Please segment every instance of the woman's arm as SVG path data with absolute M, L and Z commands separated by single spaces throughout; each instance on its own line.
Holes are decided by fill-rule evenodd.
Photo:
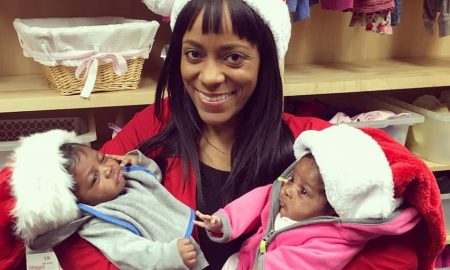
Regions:
M 79 236 L 77 232 L 60 244 L 58 246 L 54 247 L 54 251 L 63 270 L 87 270 L 91 269 L 114 270 L 118 270 L 118 268 L 113 264 L 94 246 Z
M 362 269 L 369 270 L 399 269 L 406 270 L 418 270 L 418 263 L 417 244 L 415 240 L 419 237 L 417 230 L 413 230 L 402 235 L 394 236 L 385 236 L 369 241 L 366 245 L 363 250 L 358 253 L 343 269 L 346 270 L 358 270 Z

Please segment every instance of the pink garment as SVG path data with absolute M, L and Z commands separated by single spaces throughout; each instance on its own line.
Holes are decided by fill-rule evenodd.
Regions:
M 393 32 L 391 21 L 391 9 L 373 13 L 367 13 L 357 12 L 353 13 L 350 23 L 350 26 L 360 25 L 365 27 L 365 30 L 381 34 L 392 34 Z
M 395 4 L 394 0 L 354 0 L 353 8 L 350 10 L 354 13 L 373 13 L 388 10 L 393 10 L 395 6 Z
M 377 111 L 371 111 L 364 113 L 359 114 L 352 117 L 351 117 L 346 114 L 342 112 L 338 112 L 328 121 L 333 124 L 353 122 L 371 121 L 380 120 L 396 119 L 401 118 L 407 117 L 410 115 L 407 113 L 396 114 L 390 111 L 383 110 L 379 110 Z
M 338 112 L 328 121 L 333 124 L 343 123 L 347 123 L 352 122 L 351 117 L 346 114 L 342 112 Z
M 352 0 L 322 0 L 320 1 L 322 9 L 332 10 L 336 10 L 345 11 L 345 10 L 353 8 L 354 1 Z
M 260 269 L 331 269 L 335 270 L 342 269 L 364 246 L 367 241 L 383 235 L 400 235 L 410 230 L 421 220 L 418 212 L 413 208 L 407 208 L 391 220 L 379 224 L 375 222 L 370 224 L 352 223 L 340 220 L 333 222 L 325 219 L 322 221 L 281 232 L 268 245 L 265 253 L 257 263 Z M 252 269 L 262 240 L 266 235 L 271 211 L 275 211 L 271 214 L 275 216 L 278 210 L 271 206 L 271 191 L 277 182 L 272 185 L 267 185 L 253 190 L 232 202 L 215 214 L 222 216 L 224 223 L 223 236 L 217 239 L 211 235 L 212 239 L 218 242 L 225 242 L 235 239 L 241 235 L 256 230 L 256 233 L 244 242 L 239 253 L 239 264 L 238 269 Z

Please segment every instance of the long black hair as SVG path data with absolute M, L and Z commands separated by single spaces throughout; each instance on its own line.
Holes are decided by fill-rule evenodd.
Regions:
M 236 137 L 231 153 L 231 171 L 227 180 L 223 187 L 224 191 L 227 195 L 225 203 L 256 187 L 270 183 L 294 160 L 292 148 L 293 136 L 290 130 L 282 119 L 283 102 L 282 83 L 274 39 L 270 30 L 256 13 L 241 0 L 190 0 L 179 14 L 174 28 L 166 59 L 159 78 L 156 92 L 155 105 L 157 116 L 160 120 L 164 121 L 164 95 L 168 96 L 170 117 L 160 133 L 141 144 L 140 151 L 145 152 L 161 149 L 155 159 L 164 171 L 168 164 L 162 164 L 165 159 L 170 156 L 179 156 L 183 161 L 183 170 L 185 178 L 191 165 L 197 178 L 197 199 L 202 199 L 201 182 L 199 166 L 198 144 L 204 124 L 200 117 L 196 108 L 188 94 L 184 89 L 180 68 L 183 36 L 191 27 L 203 9 L 202 33 L 214 33 L 218 34 L 223 32 L 222 26 L 223 6 L 226 1 L 232 23 L 233 32 L 241 38 L 257 45 L 261 59 L 256 89 L 241 112 L 240 126 L 236 132 Z

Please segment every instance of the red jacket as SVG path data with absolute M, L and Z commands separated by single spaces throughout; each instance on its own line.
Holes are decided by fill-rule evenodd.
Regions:
M 426 228 L 421 228 L 406 235 L 398 236 L 388 236 L 375 240 L 370 241 L 365 249 L 350 262 L 346 269 L 396 269 L 418 269 L 418 256 L 413 241 L 419 235 L 427 235 Z M 154 106 L 150 105 L 135 115 L 131 121 L 119 132 L 115 138 L 104 145 L 101 151 L 112 154 L 123 154 L 138 147 L 141 142 L 155 135 L 163 128 L 160 122 L 154 117 Z M 97 249 L 77 235 L 73 235 L 55 249 L 63 269 L 116 269 Z M 181 162 L 179 158 L 172 158 L 173 164 L 166 172 L 163 184 L 174 196 L 191 208 L 196 209 L 196 182 L 195 177 L 188 178 L 184 191 L 180 181 L 182 175 Z M 284 114 L 284 120 L 292 131 L 295 137 L 305 130 L 314 129 L 319 130 L 330 126 L 328 122 L 316 118 L 300 117 L 295 117 L 289 114 Z M 428 257 L 433 259 L 443 247 L 445 240 L 445 229 L 443 224 L 441 204 L 432 206 L 436 219 L 432 222 L 437 222 L 436 228 L 427 228 L 438 230 L 433 240 L 434 250 Z M 431 193 L 440 196 L 436 183 L 430 184 L 428 179 L 427 185 L 431 187 Z M 401 145 L 400 152 L 412 160 L 417 160 Z M 392 141 L 381 132 L 377 135 L 379 140 Z M 423 266 L 422 269 L 429 269 L 430 259 L 424 264 L 419 262 Z M 432 175 L 424 164 L 425 172 Z M 401 196 L 403 191 L 396 193 Z

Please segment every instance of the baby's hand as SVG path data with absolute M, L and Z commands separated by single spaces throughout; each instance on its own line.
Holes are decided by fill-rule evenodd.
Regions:
M 197 217 L 203 221 L 200 221 L 194 220 L 194 224 L 203 228 L 204 228 L 209 231 L 215 233 L 219 233 L 223 232 L 221 230 L 223 225 L 221 220 L 218 216 L 210 215 L 206 215 L 197 210 L 196 213 Z
M 127 165 L 127 164 L 136 165 L 139 163 L 139 156 L 135 155 L 123 155 L 125 156 L 117 155 L 106 155 L 106 156 L 114 159 L 120 162 L 120 166 L 123 167 Z
M 195 249 L 195 247 L 190 239 L 184 238 L 180 238 L 177 242 L 177 247 L 180 254 L 182 258 L 184 264 L 189 268 L 191 268 L 196 264 L 197 260 L 197 253 Z

